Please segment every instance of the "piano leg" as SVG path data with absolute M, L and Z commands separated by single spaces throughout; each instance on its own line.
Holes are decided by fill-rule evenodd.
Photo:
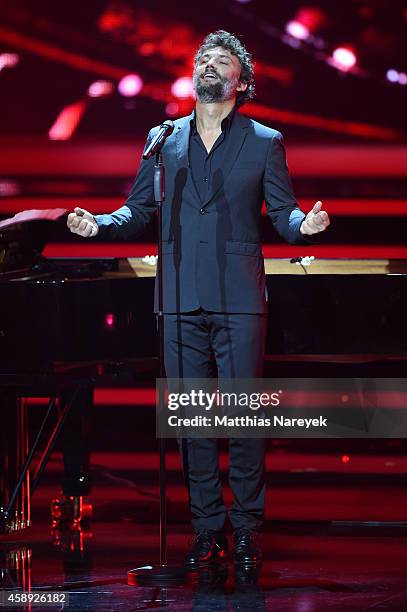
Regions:
M 35 471 L 31 478 L 29 471 L 44 432 L 50 425 L 55 407 L 56 395 L 50 398 L 46 412 L 33 442 L 29 449 L 27 425 L 27 403 L 25 398 L 10 392 L 1 394 L 2 405 L 5 411 L 2 416 L 6 425 L 2 430 L 2 443 L 1 458 L 2 474 L 0 480 L 0 531 L 6 532 L 24 528 L 30 526 L 30 498 L 37 486 L 65 422 L 77 397 L 81 398 L 83 383 L 79 386 L 72 386 L 66 389 L 66 396 L 57 413 L 57 421 L 47 438 L 46 446 L 41 455 Z M 76 503 L 75 508 L 80 508 L 83 515 L 83 503 Z
M 64 467 L 64 474 L 62 484 L 62 496 L 51 501 L 51 514 L 53 527 L 65 524 L 76 526 L 90 520 L 92 513 L 92 505 L 83 498 L 91 493 L 90 466 L 90 419 L 93 402 L 93 387 L 89 385 L 81 388 L 76 396 L 64 425 L 62 436 L 62 448 Z M 63 392 L 59 399 L 62 408 L 68 400 Z
M 89 385 L 81 388 L 77 395 L 66 420 L 62 434 L 62 448 L 64 467 L 64 474 L 62 486 L 63 494 L 67 496 L 80 496 L 89 495 L 91 490 L 90 471 L 90 422 L 91 412 L 93 405 L 93 386 Z M 63 392 L 60 396 L 60 403 L 62 407 L 65 403 L 67 398 Z
M 23 478 L 11 512 L 6 512 L 20 474 L 27 459 L 28 451 L 27 403 L 25 398 L 18 398 L 13 395 L 2 393 L 0 397 L 2 409 L 2 426 L 0 434 L 1 471 L 0 476 L 0 534 L 23 529 L 30 526 L 31 522 L 30 511 L 30 473 L 28 469 Z

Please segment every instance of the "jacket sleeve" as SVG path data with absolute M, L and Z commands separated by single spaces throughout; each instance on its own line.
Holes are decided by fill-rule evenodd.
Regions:
M 281 133 L 277 132 L 270 141 L 269 145 L 263 182 L 264 197 L 266 204 L 267 213 L 279 235 L 283 237 L 288 243 L 302 245 L 311 244 L 314 242 L 300 233 L 300 227 L 302 222 L 306 215 L 299 207 L 294 194 L 291 179 L 289 175 L 286 159 L 285 149 Z
M 157 208 L 154 198 L 154 188 L 153 184 L 154 176 L 154 155 L 148 160 L 141 160 L 138 172 L 128 197 L 123 206 L 110 214 L 94 215 L 99 228 L 99 234 L 101 238 L 116 239 L 120 239 L 124 240 L 136 237 L 146 229 L 154 216 Z M 153 138 L 150 130 L 144 149 L 145 150 Z

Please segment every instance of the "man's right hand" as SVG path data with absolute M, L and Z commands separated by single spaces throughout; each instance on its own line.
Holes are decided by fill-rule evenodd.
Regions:
M 67 225 L 71 232 L 79 235 L 86 238 L 89 237 L 95 237 L 98 233 L 99 229 L 95 219 L 92 214 L 82 208 L 76 207 L 74 210 L 74 212 L 69 214 L 67 220 Z

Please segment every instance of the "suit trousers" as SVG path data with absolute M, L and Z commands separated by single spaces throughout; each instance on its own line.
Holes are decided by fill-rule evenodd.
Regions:
M 195 312 L 164 315 L 165 365 L 167 378 L 210 378 L 217 372 L 218 378 L 258 378 L 262 376 L 267 326 L 267 314 L 234 314 L 210 312 L 200 309 Z M 206 438 L 187 438 L 179 440 L 184 478 L 188 490 L 193 530 L 209 529 L 217 531 L 223 529 L 228 514 L 223 500 L 218 457 L 218 440 Z M 265 486 L 265 439 L 233 438 L 229 440 L 229 483 L 235 499 L 229 510 L 229 516 L 233 529 L 244 527 L 254 530 L 260 530 L 264 520 Z

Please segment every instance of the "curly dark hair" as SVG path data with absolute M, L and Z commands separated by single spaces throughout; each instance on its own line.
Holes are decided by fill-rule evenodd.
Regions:
M 218 30 L 207 35 L 196 53 L 194 59 L 194 67 L 196 67 L 200 59 L 208 49 L 214 48 L 219 46 L 229 51 L 236 56 L 240 63 L 241 67 L 240 81 L 247 83 L 247 87 L 245 91 L 237 92 L 236 103 L 238 107 L 242 106 L 245 102 L 253 98 L 255 93 L 254 74 L 254 69 L 251 55 L 246 49 L 240 40 L 234 35 L 224 30 Z

